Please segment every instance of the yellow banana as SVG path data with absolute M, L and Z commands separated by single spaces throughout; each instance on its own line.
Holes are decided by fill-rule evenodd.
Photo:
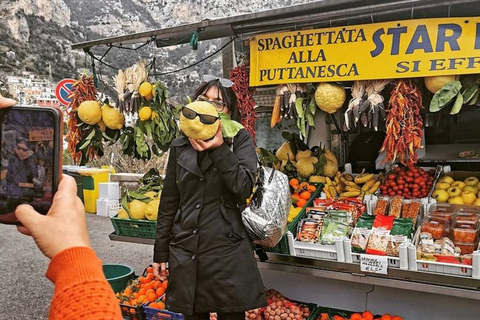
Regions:
M 374 174 L 359 174 L 361 175 L 357 175 L 354 179 L 355 183 L 360 184 L 366 183 L 368 181 L 374 178 Z
M 327 187 L 325 186 L 323 189 L 323 191 L 325 194 L 327 198 L 328 199 L 332 198 L 332 197 L 329 192 Z
M 337 193 L 336 192 L 335 188 L 333 186 L 329 186 L 329 193 L 334 197 L 335 197 Z
M 341 183 L 339 183 L 335 188 L 337 192 L 337 194 L 339 194 L 343 192 L 343 188 Z
M 362 186 L 361 190 L 365 191 L 368 190 L 375 184 L 376 180 L 372 178 L 368 181 Z
M 336 175 L 334 178 L 334 182 L 338 185 L 340 182 L 340 176 Z
M 367 191 L 371 194 L 375 193 L 379 188 L 380 184 L 380 181 L 378 181 Z
M 356 183 L 352 181 L 348 181 L 343 175 L 340 179 L 342 183 L 346 186 L 354 187 L 359 188 Z
M 360 190 L 356 191 L 352 191 L 341 193 L 340 196 L 342 198 L 355 197 L 360 195 Z
M 356 189 L 355 187 L 347 186 L 345 188 L 346 191 L 361 191 L 359 187 L 357 185 Z
M 354 181 L 354 177 L 350 174 L 343 174 L 342 177 L 343 177 L 348 181 Z
M 332 186 L 333 184 L 330 178 L 329 177 L 325 177 L 327 187 L 328 186 Z

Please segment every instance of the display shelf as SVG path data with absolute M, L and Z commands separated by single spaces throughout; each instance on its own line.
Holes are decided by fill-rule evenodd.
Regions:
M 146 238 L 130 237 L 126 236 L 122 236 L 118 235 L 113 232 L 109 235 L 110 240 L 115 241 L 128 242 L 132 243 L 147 244 L 152 245 L 155 243 L 155 239 Z
M 259 269 L 274 270 L 303 274 L 324 278 L 395 288 L 464 298 L 480 300 L 480 279 L 476 279 L 454 276 L 390 268 L 388 270 L 388 275 L 372 274 L 361 271 L 359 264 L 348 263 L 329 260 L 325 260 L 313 259 L 268 253 L 269 260 L 263 263 L 258 263 Z

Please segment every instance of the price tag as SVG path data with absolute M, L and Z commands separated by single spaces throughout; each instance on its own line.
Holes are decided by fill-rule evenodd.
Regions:
M 382 256 L 362 254 L 360 256 L 360 263 L 361 271 L 383 274 L 387 274 L 388 264 L 387 256 Z

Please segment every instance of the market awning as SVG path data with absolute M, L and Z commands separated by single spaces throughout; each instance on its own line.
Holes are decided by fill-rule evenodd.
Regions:
M 199 41 L 239 35 L 246 35 L 286 30 L 291 30 L 341 22 L 348 24 L 361 23 L 360 19 L 380 19 L 385 20 L 385 16 L 391 16 L 394 20 L 400 12 L 409 17 L 417 17 L 418 13 L 425 9 L 432 11 L 441 9 L 444 16 L 452 10 L 452 15 L 462 15 L 466 11 L 471 15 L 473 14 L 470 10 L 460 10 L 453 11 L 456 7 L 467 6 L 480 1 L 476 0 L 405 0 L 401 1 L 369 0 L 324 0 L 299 5 L 217 19 L 206 19 L 195 23 L 125 35 L 77 43 L 72 45 L 72 49 L 86 49 L 98 46 L 125 45 L 125 44 L 142 43 L 154 39 L 158 47 L 165 47 L 189 42 L 193 32 L 198 31 Z

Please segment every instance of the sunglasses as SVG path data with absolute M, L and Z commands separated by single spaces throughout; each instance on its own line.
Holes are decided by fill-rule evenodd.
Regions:
M 218 110 L 219 111 L 224 111 L 222 110 L 226 107 L 226 103 L 225 103 L 221 101 L 214 100 L 210 100 L 204 96 L 201 95 L 197 97 L 196 101 L 200 101 L 207 102 L 214 105 Z
M 226 88 L 228 88 L 232 87 L 234 83 L 230 80 L 225 78 L 221 78 L 213 75 L 204 75 L 203 77 L 203 81 L 206 82 L 219 81 L 222 86 Z
M 28 151 L 28 148 L 24 148 L 24 147 L 17 146 L 17 148 L 16 146 L 17 150 L 20 150 L 25 152 Z
M 198 116 L 201 122 L 204 124 L 210 125 L 215 123 L 219 118 L 220 117 L 212 116 L 213 115 L 200 114 L 189 108 L 183 106 L 182 110 L 182 114 L 188 119 L 192 120 L 196 118 Z

